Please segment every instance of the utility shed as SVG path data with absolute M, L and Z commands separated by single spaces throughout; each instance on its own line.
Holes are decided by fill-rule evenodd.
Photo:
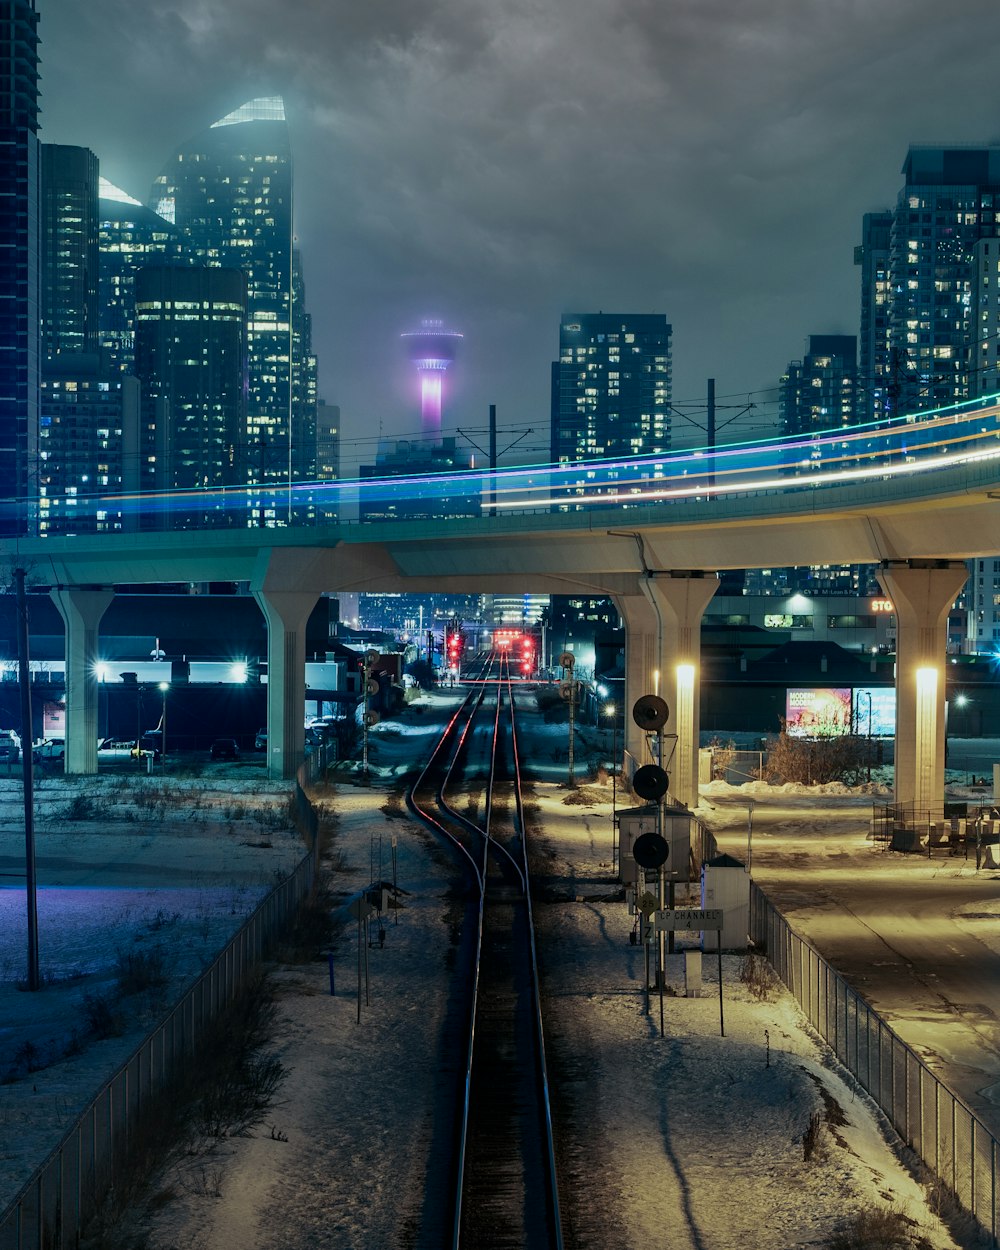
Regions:
M 743 862 L 728 854 L 721 854 L 703 863 L 701 877 L 701 905 L 703 909 L 723 909 L 723 927 L 720 935 L 722 950 L 745 950 L 748 944 L 749 922 L 750 877 Z M 706 934 L 702 932 L 702 949 L 713 949 L 716 940 L 713 932 L 706 946 Z

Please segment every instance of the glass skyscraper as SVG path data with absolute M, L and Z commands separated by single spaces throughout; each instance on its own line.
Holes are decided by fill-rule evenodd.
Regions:
M 40 245 L 41 261 L 41 344 L 43 357 L 96 352 L 98 344 L 99 299 L 98 158 L 89 148 L 43 143 L 41 147 Z
M 135 303 L 134 284 L 136 272 L 146 265 L 182 263 L 183 247 L 180 233 L 175 226 L 102 177 L 99 181 L 99 233 L 100 281 L 99 340 L 111 368 L 127 373 L 134 372 Z
M 247 280 L 248 320 L 247 480 L 284 485 L 314 477 L 315 443 L 316 361 L 312 355 L 292 232 L 292 161 L 282 99 L 275 97 L 251 100 L 179 147 L 155 180 L 150 205 L 156 213 L 177 227 L 194 262 L 242 270 Z M 255 523 L 283 524 L 292 519 L 292 491 L 254 506 Z
M 245 483 L 247 290 L 245 275 L 237 269 L 200 266 L 148 266 L 136 274 L 136 374 L 143 386 L 138 452 L 140 488 L 161 493 L 181 492 L 181 497 L 154 501 L 143 520 L 149 528 L 196 528 L 246 524 L 246 490 L 236 489 Z M 202 503 L 197 492 L 208 492 Z

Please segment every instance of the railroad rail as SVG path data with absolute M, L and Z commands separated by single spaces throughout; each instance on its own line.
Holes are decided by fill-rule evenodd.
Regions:
M 459 1063 L 447 1182 L 449 1213 L 447 1236 L 453 1250 L 463 1247 L 562 1250 L 563 1246 L 530 889 L 514 695 L 506 656 L 494 654 L 485 664 L 486 671 L 449 722 L 407 798 L 411 810 L 453 849 L 468 887 L 465 923 L 474 929 L 474 939 L 460 947 L 468 954 L 455 986 L 463 998 L 464 1062 Z M 485 800 L 481 823 L 456 810 L 457 796 L 468 794 L 470 786 L 483 786 Z

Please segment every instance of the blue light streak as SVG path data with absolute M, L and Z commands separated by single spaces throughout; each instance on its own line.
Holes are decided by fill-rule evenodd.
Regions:
M 252 483 L 215 489 L 73 497 L 78 511 L 100 509 L 112 513 L 168 513 L 189 511 L 229 518 L 234 527 L 247 527 L 267 509 L 303 509 L 310 504 L 331 512 L 383 504 L 440 504 L 444 516 L 450 499 L 479 499 L 481 514 L 543 511 L 716 499 L 734 494 L 786 492 L 932 472 L 972 462 L 1000 458 L 1000 396 L 991 396 L 897 420 L 847 427 L 789 439 L 762 439 L 710 449 L 701 448 L 651 457 L 532 465 L 506 469 L 462 471 L 320 482 Z M 0 506 L 9 515 L 15 504 L 5 500 Z

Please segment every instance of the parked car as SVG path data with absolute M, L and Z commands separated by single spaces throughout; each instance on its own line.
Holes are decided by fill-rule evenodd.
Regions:
M 139 745 L 132 739 L 121 739 L 107 738 L 98 743 L 98 760 L 105 762 L 117 760 L 141 759 L 151 755 L 155 762 L 160 758 L 160 751 L 154 748 L 148 749 Z
M 20 756 L 20 738 L 13 730 L 0 730 L 0 764 L 6 763 L 9 765 L 17 762 Z
M 268 736 L 266 727 L 258 729 L 254 742 L 254 751 L 265 751 L 267 748 L 267 740 Z
M 33 759 L 34 763 L 48 764 L 63 763 L 65 756 L 65 740 L 61 738 L 44 739 L 33 746 Z
M 240 758 L 239 746 L 233 738 L 220 738 L 213 741 L 210 751 L 210 759 L 215 760 L 229 760 L 234 761 Z

